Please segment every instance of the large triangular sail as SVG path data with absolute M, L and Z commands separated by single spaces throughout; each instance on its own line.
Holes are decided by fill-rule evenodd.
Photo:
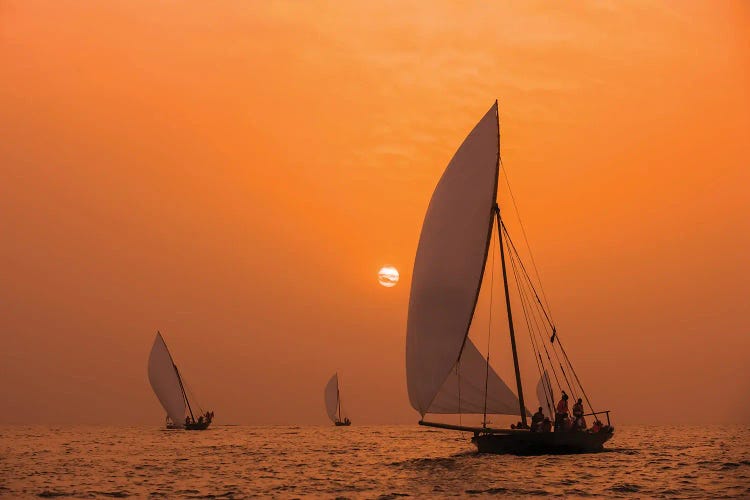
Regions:
M 340 403 L 338 380 L 338 375 L 334 374 L 327 383 L 324 390 L 324 401 L 326 408 L 327 414 L 330 420 L 335 423 L 335 422 L 339 421 Z
M 148 377 L 153 390 L 172 423 L 178 425 L 182 424 L 185 418 L 186 403 L 176 369 L 168 349 L 160 333 L 157 333 L 148 359 Z
M 489 245 L 496 201 L 499 149 L 498 111 L 496 102 L 466 138 L 453 157 L 438 183 L 429 204 L 422 228 L 413 271 L 407 325 L 406 354 L 407 385 L 411 404 L 422 416 L 429 411 L 462 354 L 476 305 Z

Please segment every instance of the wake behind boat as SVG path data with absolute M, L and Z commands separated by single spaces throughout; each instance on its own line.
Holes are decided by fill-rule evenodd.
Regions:
M 153 390 L 159 401 L 166 412 L 166 425 L 168 429 L 205 430 L 210 426 L 214 415 L 212 411 L 199 415 L 196 420 L 179 371 L 161 335 L 158 331 L 149 356 L 148 367 L 148 377 Z
M 342 419 L 342 409 L 339 386 L 338 377 L 337 372 L 329 380 L 324 390 L 324 398 L 327 414 L 335 426 L 350 426 L 351 422 L 349 418 L 345 416 Z
M 525 454 L 597 452 L 613 434 L 608 412 L 595 412 L 562 345 L 546 301 L 540 298 L 502 219 L 497 194 L 501 163 L 498 106 L 496 101 L 458 149 L 442 176 L 431 198 L 423 224 L 413 270 L 407 326 L 406 353 L 407 382 L 410 402 L 421 415 L 420 425 L 474 433 L 472 441 L 480 452 Z M 494 273 L 494 265 L 485 270 L 490 254 L 494 263 L 496 245 L 501 266 L 507 323 L 515 374 L 515 395 L 490 364 L 490 352 L 482 353 L 469 335 L 485 273 Z M 538 385 L 539 407 L 528 424 L 519 364 L 509 288 L 509 273 L 522 310 L 540 380 Z M 475 414 L 483 416 L 481 427 L 424 421 L 427 414 Z M 492 414 L 520 416 L 520 421 L 507 429 L 489 428 L 487 416 Z M 587 428 L 585 416 L 594 416 L 592 428 Z M 568 392 L 576 402 L 569 414 Z M 554 404 L 555 391 L 562 396 L 558 404 Z M 606 415 L 607 425 L 598 420 L 599 415 Z M 584 398 L 590 413 L 584 413 Z M 488 324 L 488 336 L 493 332 Z

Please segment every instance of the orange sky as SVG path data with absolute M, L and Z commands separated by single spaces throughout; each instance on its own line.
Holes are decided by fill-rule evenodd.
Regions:
M 422 220 L 432 190 L 455 149 L 496 98 L 500 100 L 502 153 L 558 326 L 584 384 L 597 406 L 615 409 L 615 423 L 749 422 L 750 374 L 748 171 L 750 120 L 750 10 L 744 2 L 579 2 L 563 8 L 553 3 L 365 2 L 41 2 L 0 2 L 0 234 L 0 422 L 161 424 L 164 415 L 148 385 L 145 364 L 155 331 L 160 328 L 201 404 L 214 408 L 221 423 L 323 423 L 322 388 L 335 369 L 340 372 L 344 401 L 356 423 L 417 422 L 404 388 L 404 341 L 410 274 Z M 403 282 L 391 290 L 377 286 L 376 270 L 387 262 L 400 268 Z

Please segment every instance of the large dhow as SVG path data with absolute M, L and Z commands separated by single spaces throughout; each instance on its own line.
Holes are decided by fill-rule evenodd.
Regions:
M 158 331 L 148 359 L 148 377 L 153 390 L 159 401 L 166 412 L 166 424 L 169 429 L 204 430 L 208 428 L 213 418 L 213 412 L 205 412 L 196 419 L 180 373 L 161 335 Z
M 338 375 L 336 372 L 330 379 L 326 385 L 324 391 L 324 400 L 328 416 L 335 426 L 348 426 L 352 424 L 349 418 L 345 416 L 341 417 L 343 412 L 341 402 Z
M 407 327 L 406 352 L 407 385 L 411 404 L 421 415 L 420 425 L 471 432 L 479 452 L 526 454 L 597 452 L 613 434 L 608 411 L 595 412 L 563 347 L 546 303 L 537 295 L 537 289 L 506 229 L 497 200 L 501 163 L 498 106 L 496 101 L 458 149 L 442 176 L 431 198 L 422 227 L 412 278 Z M 493 331 L 488 327 L 488 349 L 484 355 L 469 336 L 489 255 L 494 263 L 496 253 L 499 258 L 503 283 L 505 313 L 514 366 L 516 394 L 510 389 L 490 364 L 489 334 Z M 521 305 L 534 359 L 540 380 L 537 385 L 541 408 L 528 423 L 509 291 L 509 273 L 514 281 L 511 285 Z M 425 414 L 482 415 L 481 425 L 471 426 L 426 421 Z M 488 427 L 487 415 L 520 415 L 520 424 L 504 429 Z M 573 419 L 567 413 L 567 393 L 580 402 L 573 407 Z M 557 407 L 554 403 L 555 389 L 566 396 Z M 590 428 L 584 427 L 587 415 L 594 421 Z M 584 415 L 583 400 L 590 410 Z M 606 425 L 598 419 L 606 414 Z M 493 305 L 490 298 L 490 319 Z

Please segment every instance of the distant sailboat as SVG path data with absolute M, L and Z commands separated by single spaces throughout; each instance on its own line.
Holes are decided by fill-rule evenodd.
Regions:
M 325 386 L 324 393 L 324 400 L 328 416 L 334 424 L 336 426 L 348 426 L 352 424 L 348 417 L 344 416 L 342 420 L 342 409 L 338 379 L 338 375 L 334 374 Z
M 166 421 L 167 429 L 204 430 L 208 428 L 213 418 L 213 412 L 207 412 L 196 419 L 194 415 L 178 369 L 174 362 L 161 334 L 157 332 L 148 360 L 148 377 L 153 390 L 159 401 L 167 414 Z
M 527 424 L 528 411 L 524 402 L 508 284 L 507 259 L 512 269 L 539 371 L 549 369 L 557 383 L 573 395 L 585 393 L 559 340 L 559 336 L 506 230 L 497 201 L 498 178 L 501 164 L 498 108 L 496 101 L 458 149 L 442 176 L 431 198 L 423 224 L 413 270 L 407 326 L 406 353 L 407 385 L 411 404 L 422 416 L 421 425 L 472 432 L 479 452 L 508 453 L 562 453 L 600 450 L 613 433 L 607 412 L 588 413 L 595 416 L 607 414 L 607 425 L 596 425 L 598 432 L 531 432 Z M 489 363 L 489 352 L 483 355 L 468 335 L 476 307 L 490 249 L 495 233 L 499 248 L 510 342 L 515 370 L 516 394 L 511 390 Z M 483 414 L 483 425 L 474 427 L 424 421 L 427 413 L 436 414 Z M 487 424 L 487 414 L 520 415 L 519 430 L 489 428 Z M 542 383 L 546 411 L 553 412 L 552 387 L 548 376 Z

